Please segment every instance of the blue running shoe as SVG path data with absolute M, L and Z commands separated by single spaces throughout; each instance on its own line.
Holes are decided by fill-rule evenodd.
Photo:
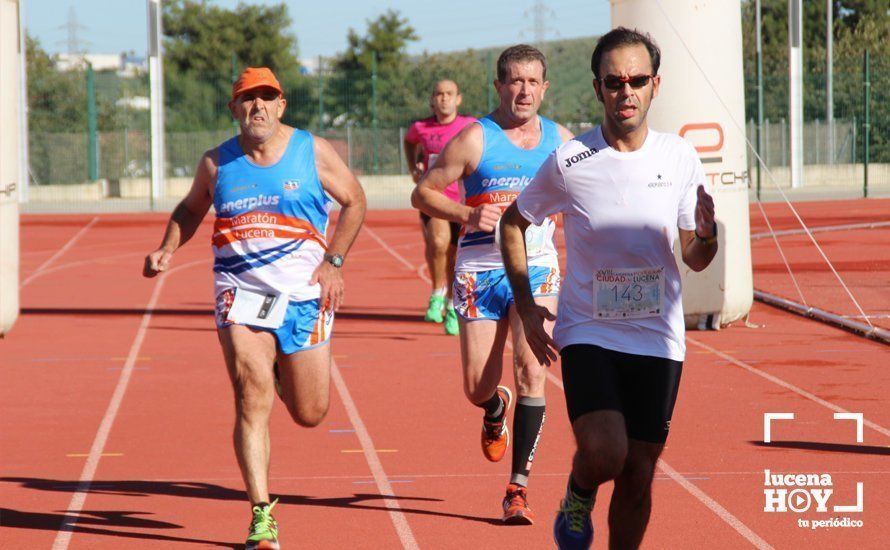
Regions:
M 593 504 L 593 499 L 583 499 L 574 494 L 571 489 L 567 489 L 565 498 L 561 501 L 560 506 L 553 529 L 554 540 L 560 550 L 588 550 L 592 545 L 594 533 L 590 515 Z

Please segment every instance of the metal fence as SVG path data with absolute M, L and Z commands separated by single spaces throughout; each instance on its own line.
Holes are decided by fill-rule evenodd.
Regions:
M 856 146 L 858 138 L 856 120 L 833 120 L 831 124 L 817 119 L 805 123 L 803 129 L 803 140 L 806 146 L 803 152 L 803 161 L 805 165 L 816 165 L 855 164 L 860 161 Z M 784 117 L 775 122 L 765 118 L 762 136 L 763 141 L 760 156 L 767 168 L 790 166 L 789 147 L 790 132 L 788 122 Z M 748 121 L 746 130 L 748 139 L 751 144 L 757 144 L 757 132 L 756 123 L 753 119 Z M 751 167 L 756 164 L 758 159 L 753 155 L 749 155 Z
M 402 148 L 406 128 L 390 128 L 376 129 L 347 127 L 322 131 L 320 135 L 329 141 L 352 171 L 358 175 L 373 174 L 408 174 Z M 88 133 L 31 133 L 29 137 L 31 164 L 31 183 L 36 186 L 83 183 L 89 181 Z M 150 133 L 144 130 L 98 131 L 98 179 L 115 180 L 126 178 L 150 177 Z M 166 136 L 166 177 L 191 177 L 202 154 L 233 136 L 232 130 L 168 132 Z
M 168 82 L 165 177 L 176 181 L 163 205 L 145 203 L 150 175 L 150 139 L 147 113 L 131 102 L 139 94 L 138 83 L 99 86 L 99 123 L 91 141 L 87 123 L 80 132 L 32 128 L 29 139 L 31 201 L 63 207 L 82 196 L 87 203 L 101 197 L 124 199 L 133 194 L 133 208 L 164 207 L 186 186 L 202 153 L 234 135 L 237 130 L 227 113 L 228 85 L 224 79 L 190 76 L 188 80 Z M 288 101 L 284 122 L 313 131 L 329 140 L 347 164 L 366 186 L 368 181 L 400 196 L 382 202 L 405 205 L 407 170 L 401 144 L 409 121 L 429 115 L 427 100 L 430 87 L 444 72 L 419 67 L 395 79 L 355 73 L 342 73 L 329 69 L 284 84 Z M 856 185 L 863 179 L 865 106 L 864 71 L 851 62 L 835 93 L 835 117 L 831 124 L 825 123 L 824 77 L 810 74 L 803 85 L 810 95 L 805 112 L 804 163 L 808 167 L 833 166 L 805 177 L 806 184 Z M 556 63 L 543 113 L 579 131 L 600 122 L 602 112 L 590 89 L 588 70 Z M 774 75 L 764 78 L 766 107 L 760 154 L 779 185 L 787 184 L 789 128 L 781 113 L 787 112 L 787 75 Z M 881 60 L 880 69 L 871 73 L 870 161 L 877 164 L 871 169 L 870 185 L 890 187 L 890 96 L 890 68 Z M 491 91 L 491 59 L 478 54 L 464 66 L 462 112 L 482 116 L 496 102 Z M 747 138 L 756 145 L 756 80 L 746 76 Z M 757 169 L 756 157 L 749 153 L 749 167 Z M 91 174 L 90 151 L 96 156 Z

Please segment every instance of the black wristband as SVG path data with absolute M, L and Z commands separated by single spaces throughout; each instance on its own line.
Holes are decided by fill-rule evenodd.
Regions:
M 703 242 L 707 244 L 711 244 L 717 241 L 718 231 L 716 221 L 713 224 L 713 236 L 709 238 L 702 238 L 697 232 L 697 228 L 694 232 L 696 239 Z

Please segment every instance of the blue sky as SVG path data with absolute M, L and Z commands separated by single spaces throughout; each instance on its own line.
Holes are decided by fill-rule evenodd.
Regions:
M 297 37 L 301 58 L 332 55 L 345 49 L 347 31 L 351 27 L 363 34 L 367 22 L 390 8 L 395 9 L 408 19 L 421 38 L 410 46 L 409 53 L 432 52 L 505 45 L 534 40 L 532 9 L 536 0 L 448 0 L 437 2 L 417 0 L 390 0 L 382 3 L 365 0 L 307 1 L 303 0 L 248 0 L 247 4 L 266 4 L 287 3 L 294 24 L 291 30 Z M 88 43 L 85 49 L 91 53 L 118 53 L 132 50 L 142 56 L 146 50 L 146 0 L 24 0 L 26 27 L 29 33 L 39 39 L 42 47 L 51 53 L 67 51 L 69 9 L 74 6 L 78 25 L 78 38 Z M 568 38 L 599 35 L 609 29 L 609 0 L 540 0 L 549 10 L 544 20 L 547 38 Z M 239 4 L 238 0 L 211 0 L 215 4 L 230 8 Z

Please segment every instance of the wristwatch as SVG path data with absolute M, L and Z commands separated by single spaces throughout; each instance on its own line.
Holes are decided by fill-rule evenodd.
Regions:
M 694 231 L 696 239 L 706 244 L 714 244 L 717 240 L 717 229 L 718 227 L 715 221 L 713 227 L 713 236 L 709 238 L 703 238 L 698 235 L 697 231 L 698 230 Z
M 323 259 L 335 267 L 338 268 L 342 267 L 344 261 L 344 257 L 340 254 L 325 254 Z

